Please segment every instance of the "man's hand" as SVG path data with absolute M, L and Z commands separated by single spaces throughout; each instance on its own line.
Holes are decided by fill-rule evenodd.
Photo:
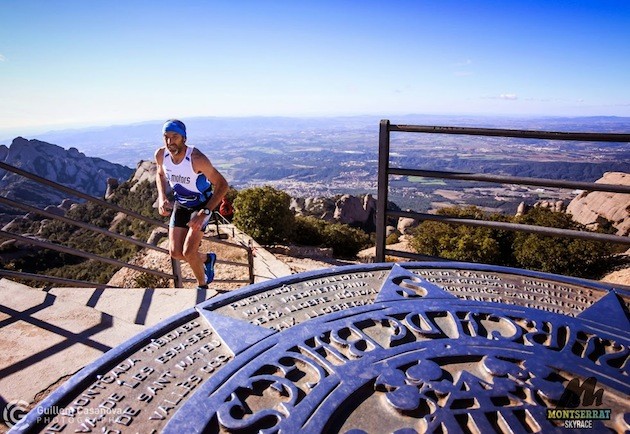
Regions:
M 162 200 L 161 198 L 158 203 L 158 210 L 160 215 L 165 216 L 169 216 L 173 208 L 173 206 L 171 202 L 167 200 Z
M 210 217 L 199 210 L 198 212 L 196 212 L 194 216 L 192 216 L 188 224 L 188 227 L 193 230 L 202 230 L 202 227 L 205 219 Z

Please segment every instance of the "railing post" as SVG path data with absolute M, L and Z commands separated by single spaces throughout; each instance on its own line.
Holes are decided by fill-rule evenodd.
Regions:
M 179 260 L 172 258 L 171 259 L 172 268 L 174 284 L 175 288 L 183 288 L 183 282 L 181 268 Z
M 388 198 L 388 180 L 389 160 L 390 134 L 389 130 L 390 124 L 389 120 L 381 120 L 380 124 L 379 139 L 378 185 L 377 196 L 376 231 L 376 243 L 375 262 L 385 262 L 385 257 L 386 221 L 386 214 Z
M 250 243 L 247 248 L 248 263 L 249 273 L 250 284 L 256 283 L 255 282 L 254 265 L 254 261 L 253 246 L 250 239 Z

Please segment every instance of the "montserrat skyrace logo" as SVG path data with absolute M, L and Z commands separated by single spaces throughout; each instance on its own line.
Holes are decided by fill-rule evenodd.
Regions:
M 167 172 L 167 177 L 169 181 L 169 182 L 173 183 L 184 184 L 189 184 L 191 183 L 191 179 L 190 177 L 174 174 L 168 174 Z
M 600 407 L 603 402 L 604 389 L 597 387 L 597 381 L 595 377 L 589 377 L 581 383 L 579 378 L 573 378 L 565 387 L 565 389 L 555 409 L 547 409 L 547 420 L 563 420 L 563 427 L 575 429 L 578 428 L 583 429 L 593 428 L 593 420 L 610 420 L 611 416 L 611 409 L 593 408 L 591 406 Z

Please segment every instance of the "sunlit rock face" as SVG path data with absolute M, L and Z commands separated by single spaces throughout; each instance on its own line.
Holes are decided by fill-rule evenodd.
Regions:
M 8 148 L 0 149 L 0 160 L 10 165 L 52 181 L 96 197 L 103 197 L 106 191 L 109 177 L 124 182 L 131 176 L 133 170 L 119 164 L 115 164 L 99 158 L 88 157 L 73 147 L 68 150 L 56 145 L 36 140 L 28 140 L 21 137 L 16 137 Z M 33 204 L 37 206 L 56 205 L 64 200 L 69 194 L 45 187 L 41 184 L 14 173 L 2 170 L 0 174 L 0 194 L 12 199 Z
M 626 236 L 630 235 L 630 198 L 628 194 L 601 192 L 583 192 L 570 202 L 567 208 L 567 213 L 571 214 L 574 220 L 591 228 L 595 228 L 610 221 L 617 230 L 617 235 Z M 630 174 L 618 172 L 606 172 L 603 177 L 596 181 L 597 183 L 623 185 L 630 185 Z

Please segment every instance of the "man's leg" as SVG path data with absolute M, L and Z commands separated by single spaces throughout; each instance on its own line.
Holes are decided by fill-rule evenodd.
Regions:
M 206 258 L 205 254 L 199 252 L 200 244 L 204 233 L 201 231 L 194 231 L 189 229 L 183 244 L 183 255 L 185 259 L 189 264 L 196 279 L 197 279 L 199 286 L 206 285 L 206 279 L 204 266 L 204 262 Z
M 184 245 L 186 237 L 188 232 L 188 228 L 176 227 L 169 227 L 169 252 L 172 258 L 180 260 L 185 260 L 184 253 Z

